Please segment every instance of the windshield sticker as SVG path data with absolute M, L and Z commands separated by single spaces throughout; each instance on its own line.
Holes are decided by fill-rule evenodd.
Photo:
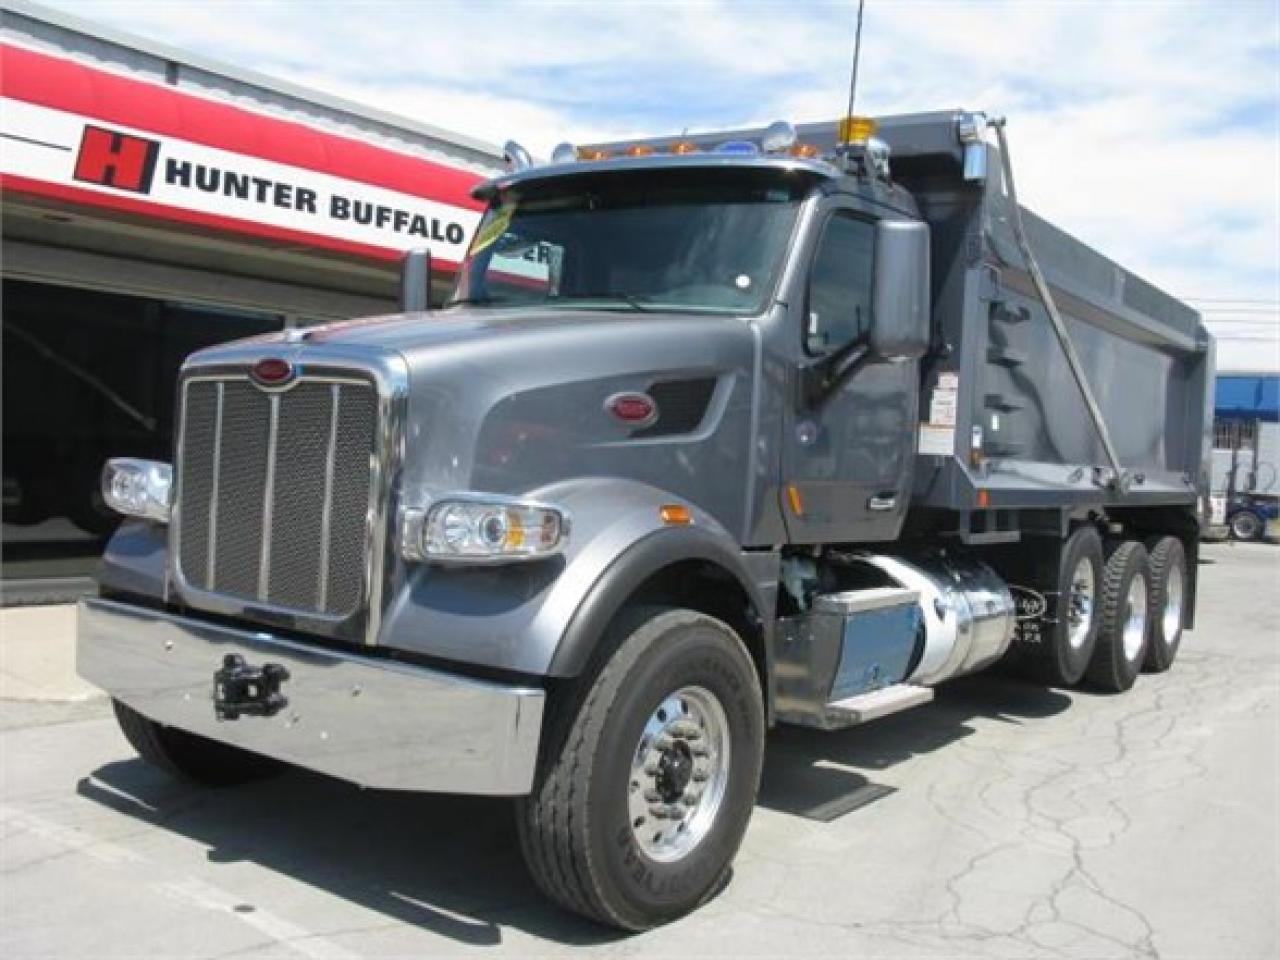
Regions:
M 473 255 L 482 251 L 491 245 L 507 231 L 515 210 L 515 206 L 508 206 L 497 211 L 492 219 L 480 227 L 472 243 L 471 251 Z

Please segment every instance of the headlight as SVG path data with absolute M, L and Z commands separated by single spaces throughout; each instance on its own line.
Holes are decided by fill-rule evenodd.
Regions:
M 101 490 L 105 501 L 110 508 L 122 514 L 167 523 L 170 517 L 171 501 L 172 467 L 169 463 L 129 458 L 114 458 L 107 461 L 102 473 Z
M 404 512 L 401 535 L 401 549 L 406 559 L 422 561 L 497 562 L 540 558 L 559 552 L 568 536 L 569 518 L 562 509 L 549 505 L 494 496 L 458 495 L 440 499 L 424 510 L 411 508 Z

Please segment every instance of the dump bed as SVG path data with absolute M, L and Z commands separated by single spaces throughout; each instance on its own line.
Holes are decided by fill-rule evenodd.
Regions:
M 1031 212 L 1021 211 L 1028 240 L 1049 287 L 1128 482 L 1112 486 L 1105 446 L 1016 241 L 1013 205 L 1005 191 L 997 147 L 986 144 L 985 178 L 966 180 L 958 125 L 964 113 L 948 112 L 883 118 L 879 135 L 891 145 L 893 178 L 911 190 L 931 227 L 934 345 L 922 374 L 920 456 L 914 492 L 917 504 L 953 508 L 975 505 L 979 489 L 993 506 L 1045 506 L 1102 499 L 1112 503 L 1193 503 L 1204 473 L 1212 426 L 1213 347 L 1197 312 Z M 1016 130 L 1009 135 L 1016 162 Z

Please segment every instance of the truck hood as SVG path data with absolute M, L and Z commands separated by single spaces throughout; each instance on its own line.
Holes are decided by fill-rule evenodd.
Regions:
M 460 307 L 438 312 L 391 315 L 339 322 L 307 329 L 303 336 L 303 343 L 371 348 L 398 352 L 408 360 L 431 355 L 445 347 L 465 350 L 481 343 L 485 352 L 505 353 L 516 346 L 548 341 L 630 340 L 635 337 L 648 337 L 660 331 L 669 335 L 684 336 L 699 326 L 743 326 L 741 319 L 649 312 L 586 310 L 572 308 L 565 310 L 519 308 L 501 309 Z M 283 341 L 285 337 L 282 333 L 261 337 L 261 342 Z
M 201 352 L 199 362 L 245 362 L 261 356 L 282 356 L 303 366 L 335 356 L 376 361 L 398 356 L 409 375 L 402 482 L 406 502 L 430 500 L 443 492 L 465 490 L 524 495 L 557 481 L 589 476 L 627 476 L 693 495 L 696 489 L 723 468 L 708 460 L 714 449 L 749 450 L 750 389 L 758 348 L 754 327 L 742 318 L 652 312 L 461 308 L 446 311 L 362 319 L 266 336 Z M 616 393 L 649 392 L 658 399 L 659 422 L 642 431 L 611 416 L 605 402 Z M 736 491 L 730 500 L 736 507 L 742 502 Z

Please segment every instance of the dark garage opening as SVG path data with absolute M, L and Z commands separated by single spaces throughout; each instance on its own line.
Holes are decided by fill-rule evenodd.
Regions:
M 277 315 L 7 279 L 3 281 L 3 549 L 1 573 L 6 603 L 62 599 L 82 588 L 118 518 L 104 507 L 97 489 L 102 464 L 109 456 L 132 456 L 167 460 L 171 456 L 176 378 L 181 362 L 190 353 L 205 346 L 281 328 L 284 319 Z

